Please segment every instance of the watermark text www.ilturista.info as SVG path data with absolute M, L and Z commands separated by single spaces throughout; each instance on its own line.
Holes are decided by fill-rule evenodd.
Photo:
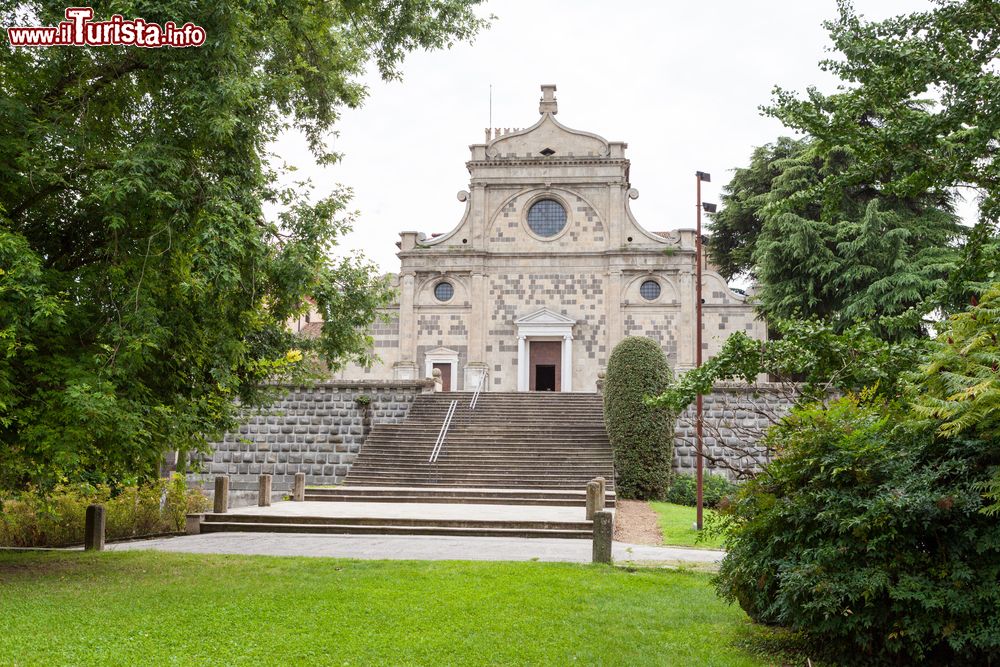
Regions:
M 7 27 L 7 34 L 11 45 L 17 47 L 78 46 L 95 46 L 120 45 L 153 48 L 169 47 L 178 48 L 201 46 L 205 41 L 206 33 L 203 28 L 189 22 L 179 27 L 171 20 L 162 25 L 145 21 L 141 18 L 125 19 L 120 15 L 115 15 L 106 21 L 92 21 L 93 9 L 89 7 L 70 7 L 65 10 L 65 20 L 54 26 L 32 27 Z

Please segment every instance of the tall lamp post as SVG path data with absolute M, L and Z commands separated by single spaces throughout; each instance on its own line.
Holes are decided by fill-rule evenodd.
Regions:
M 696 367 L 702 367 L 703 308 L 702 281 L 703 264 L 702 231 L 701 219 L 703 209 L 707 212 L 716 212 L 715 204 L 701 202 L 701 182 L 711 182 L 711 177 L 709 173 L 696 171 L 696 336 Z M 703 528 L 703 398 L 700 393 L 696 401 L 696 527 L 700 532 Z

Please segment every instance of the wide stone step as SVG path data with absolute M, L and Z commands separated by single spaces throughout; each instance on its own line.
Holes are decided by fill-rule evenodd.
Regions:
M 540 455 L 529 457 L 514 456 L 467 454 L 442 451 L 438 459 L 439 463 L 481 465 L 502 465 L 519 464 L 535 466 L 542 464 L 575 465 L 600 465 L 608 463 L 608 457 L 594 456 L 548 456 Z M 363 463 L 404 464 L 410 463 L 414 464 L 427 463 L 429 458 L 427 453 L 408 454 L 392 453 L 366 453 Z
M 430 496 L 421 498 L 417 497 L 391 495 L 369 496 L 360 497 L 347 494 L 335 494 L 319 496 L 306 493 L 305 501 L 338 502 L 412 503 L 435 504 L 479 504 L 500 505 L 578 507 L 585 507 L 585 500 L 562 498 L 550 498 L 546 499 L 514 497 L 506 498 L 485 498 L 474 496 L 460 496 L 440 497 Z M 606 500 L 606 507 L 615 507 L 614 498 Z
M 237 515 L 225 514 L 205 514 L 202 525 L 237 522 L 244 523 L 279 524 L 287 523 L 315 525 L 351 525 L 421 527 L 427 526 L 461 528 L 526 528 L 546 530 L 583 530 L 592 531 L 592 522 L 584 520 L 574 521 L 464 519 L 430 518 L 351 516 L 347 517 L 313 516 L 296 516 L 242 513 Z
M 335 494 L 319 496 L 307 493 L 304 499 L 308 501 L 337 502 L 411 503 L 454 504 L 524 505 L 537 506 L 574 506 L 585 507 L 585 500 L 555 498 L 549 499 L 521 498 L 517 497 L 507 498 L 485 498 L 473 496 L 430 497 L 422 498 L 416 498 L 408 496 L 384 495 L 359 497 L 347 494 Z M 609 499 L 608 506 L 613 507 L 615 502 Z M 350 490 L 349 486 L 345 491 Z
M 597 440 L 576 440 L 568 439 L 556 441 L 520 440 L 505 440 L 486 437 L 475 439 L 455 436 L 449 433 L 444 439 L 444 443 L 454 446 L 463 446 L 488 451 L 492 448 L 501 448 L 519 451 L 528 450 L 539 452 L 556 451 L 579 451 L 583 450 L 604 451 L 611 451 L 610 442 Z M 371 449 L 377 447 L 396 448 L 433 446 L 437 441 L 436 437 L 414 438 L 410 437 L 388 438 L 380 435 L 369 439 L 361 447 Z
M 542 480 L 546 479 L 561 480 L 585 480 L 584 484 L 598 474 L 608 472 L 612 468 L 591 468 L 580 470 L 541 472 L 536 470 L 530 471 L 514 471 L 504 468 L 497 469 L 475 468 L 446 468 L 429 466 L 424 468 L 355 468 L 357 474 L 386 476 L 431 475 L 438 478 L 445 479 L 451 478 L 462 479 L 468 477 L 485 477 L 508 480 Z
M 474 435 L 492 434 L 496 437 L 583 437 L 606 437 L 605 427 L 558 426 L 549 421 L 530 424 L 518 421 L 508 423 L 486 422 L 479 424 L 464 424 L 452 422 L 447 433 L 458 433 Z M 437 436 L 441 429 L 443 420 L 439 419 L 433 422 L 419 423 L 406 423 L 395 425 L 378 425 L 375 430 L 385 434 L 417 434 Z
M 263 532 L 286 533 L 331 534 L 452 536 L 486 537 L 592 539 L 592 530 L 566 529 L 483 527 L 413 526 L 334 524 L 284 523 L 262 523 L 237 521 L 203 523 L 201 529 L 203 533 L 226 532 Z
M 446 497 L 455 495 L 470 496 L 485 498 L 507 498 L 516 496 L 541 499 L 554 498 L 565 498 L 585 501 L 586 495 L 585 490 L 566 490 L 540 489 L 528 491 L 517 489 L 475 488 L 456 488 L 440 487 L 430 490 L 426 489 L 401 486 L 358 486 L 348 489 L 342 486 L 330 487 L 321 487 L 311 486 L 306 488 L 306 493 L 320 496 L 347 493 L 353 496 L 379 495 L 390 494 L 398 496 L 418 496 L 424 498 L 430 496 L 439 496 Z M 608 496 L 614 496 L 612 491 Z
M 451 462 L 443 458 L 434 463 L 424 462 L 375 462 L 367 460 L 355 464 L 354 469 L 358 471 L 420 471 L 493 473 L 526 475 L 539 474 L 546 475 L 551 474 L 530 463 L 481 463 Z M 594 464 L 566 464 L 560 468 L 560 474 L 567 475 L 580 473 L 585 474 L 593 470 L 608 471 L 612 470 L 611 465 Z
M 462 446 L 445 442 L 439 454 L 442 458 L 448 456 L 477 460 L 490 457 L 506 460 L 516 459 L 534 462 L 545 460 L 557 461 L 570 459 L 599 460 L 610 462 L 612 455 L 611 449 L 585 448 L 563 449 L 556 451 L 546 451 L 506 448 L 485 449 L 480 447 Z M 413 446 L 397 448 L 390 445 L 366 446 L 361 449 L 366 458 L 378 456 L 394 460 L 407 457 L 418 459 L 422 457 L 426 459 L 433 450 L 433 444 L 425 447 Z
M 462 486 L 475 487 L 494 486 L 499 488 L 524 489 L 538 489 L 555 488 L 576 489 L 584 485 L 582 479 L 575 479 L 566 481 L 549 479 L 535 480 L 507 480 L 488 477 L 446 478 L 423 476 L 374 476 L 360 475 L 356 478 L 346 479 L 344 483 L 347 487 L 356 484 L 368 486 L 375 485 L 426 486 L 432 487 L 439 486 Z

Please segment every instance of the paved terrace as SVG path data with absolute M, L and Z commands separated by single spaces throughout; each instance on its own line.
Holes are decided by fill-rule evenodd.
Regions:
M 221 532 L 108 544 L 108 550 L 146 549 L 193 553 L 328 557 L 381 560 L 452 560 L 590 562 L 592 557 L 592 542 L 586 539 L 385 535 L 328 535 L 301 533 Z M 413 503 L 308 502 L 278 502 L 269 507 L 247 507 L 231 509 L 227 514 L 236 518 L 242 515 L 339 517 L 546 521 L 583 521 L 586 509 L 578 506 L 564 506 Z M 714 550 L 636 545 L 615 542 L 612 555 L 616 561 L 650 562 L 671 564 L 688 563 L 715 563 L 722 559 L 723 552 Z
M 353 517 L 397 519 L 439 519 L 511 521 L 585 521 L 585 507 L 578 506 L 506 505 L 462 503 L 411 503 L 283 501 L 274 503 L 269 507 L 250 506 L 230 509 L 227 514 L 232 516 L 247 515 L 277 516 L 293 518 L 302 516 L 336 518 Z
M 592 562 L 591 541 L 577 539 L 407 536 L 326 535 L 229 532 L 117 543 L 107 545 L 107 550 L 128 550 L 145 549 L 191 553 L 326 557 L 372 560 L 462 560 L 499 561 Z M 616 542 L 613 546 L 613 557 L 616 562 L 671 564 L 714 564 L 721 560 L 724 552 L 713 550 L 635 545 Z

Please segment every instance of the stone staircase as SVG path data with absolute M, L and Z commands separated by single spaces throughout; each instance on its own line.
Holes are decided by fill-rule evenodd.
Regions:
M 436 393 L 418 397 L 403 424 L 378 426 L 370 433 L 342 488 L 307 490 L 313 500 L 364 496 L 377 498 L 379 490 L 392 490 L 398 497 L 451 498 L 444 502 L 481 502 L 494 499 L 505 504 L 515 501 L 528 501 L 532 504 L 585 504 L 585 484 L 599 475 L 608 480 L 609 500 L 613 502 L 613 459 L 604 424 L 602 398 L 594 394 L 550 393 L 482 393 L 475 410 L 469 409 L 470 393 Z M 458 400 L 456 412 L 436 464 L 428 463 L 450 401 Z
M 471 392 L 451 392 L 418 395 L 402 424 L 379 424 L 370 432 L 343 485 L 335 487 L 307 487 L 304 506 L 321 507 L 315 503 L 340 502 L 366 509 L 366 516 L 270 516 L 265 513 L 206 515 L 202 531 L 251 531 L 331 533 L 590 538 L 593 524 L 585 519 L 586 486 L 594 477 L 603 476 L 607 484 L 606 506 L 615 506 L 613 457 L 603 421 L 602 397 L 595 394 L 551 393 L 482 393 L 475 410 L 470 409 Z M 454 511 L 429 518 L 373 512 L 371 503 L 468 505 L 471 518 L 453 517 Z M 429 461 L 451 400 L 459 401 L 437 462 Z M 521 510 L 488 511 L 483 505 L 528 506 Z M 517 512 L 533 513 L 533 519 L 519 520 Z M 538 513 L 547 506 L 555 521 Z
M 565 521 L 498 519 L 470 519 L 375 517 L 278 516 L 262 514 L 219 515 L 206 514 L 201 525 L 201 532 L 271 532 L 325 534 L 452 536 L 539 538 L 565 538 L 588 539 L 592 537 L 593 528 L 591 520 Z

